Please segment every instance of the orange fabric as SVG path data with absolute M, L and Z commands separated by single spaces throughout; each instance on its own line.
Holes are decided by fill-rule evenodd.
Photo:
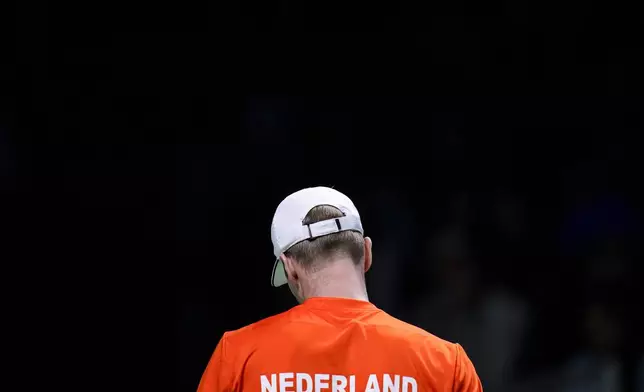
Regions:
M 481 384 L 472 364 L 460 345 L 447 342 L 387 314 L 368 302 L 341 298 L 312 298 L 286 312 L 223 335 L 201 379 L 197 392 L 416 392 L 441 391 L 474 392 L 482 391 Z

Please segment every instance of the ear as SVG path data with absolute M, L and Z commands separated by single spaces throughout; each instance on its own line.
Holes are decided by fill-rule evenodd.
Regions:
M 287 257 L 283 252 L 280 256 L 280 259 L 283 263 L 286 274 L 287 277 L 289 281 L 297 281 L 299 277 L 298 274 L 295 261 L 291 258 Z
M 364 272 L 366 272 L 371 268 L 372 262 L 372 241 L 369 237 L 365 237 L 364 240 L 364 247 L 365 245 L 364 253 L 365 257 L 363 258 L 365 259 L 364 266 Z

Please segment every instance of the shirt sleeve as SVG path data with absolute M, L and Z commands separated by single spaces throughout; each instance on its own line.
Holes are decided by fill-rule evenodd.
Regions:
M 227 351 L 226 334 L 224 334 L 220 340 L 203 374 L 199 384 L 197 392 L 234 392 L 234 377 L 230 360 L 227 356 Z
M 458 344 L 456 344 L 456 360 L 453 389 L 453 392 L 482 392 L 483 390 L 481 382 L 471 361 L 466 354 L 463 348 Z

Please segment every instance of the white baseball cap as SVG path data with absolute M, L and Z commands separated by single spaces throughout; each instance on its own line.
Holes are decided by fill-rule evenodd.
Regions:
M 271 227 L 271 236 L 276 259 L 273 269 L 271 280 L 271 284 L 275 287 L 281 286 L 287 283 L 287 277 L 280 255 L 299 242 L 343 231 L 356 231 L 364 234 L 359 214 L 353 202 L 345 195 L 334 189 L 326 187 L 314 187 L 302 189 L 288 196 L 279 204 L 274 215 Z M 326 205 L 334 207 L 340 210 L 344 216 L 304 225 L 303 220 L 312 208 L 322 205 Z

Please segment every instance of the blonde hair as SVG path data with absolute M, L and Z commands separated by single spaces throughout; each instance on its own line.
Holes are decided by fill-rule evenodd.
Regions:
M 343 232 L 334 233 L 308 240 L 305 240 L 294 245 L 285 252 L 285 255 L 292 258 L 305 267 L 317 268 L 321 267 L 320 263 L 332 258 L 339 256 L 350 257 L 356 266 L 364 260 L 364 239 L 361 233 L 353 231 L 341 231 Z M 304 219 L 302 224 L 310 224 L 334 218 L 342 217 L 343 213 L 338 209 L 334 207 L 326 205 L 323 205 L 312 208 Z

